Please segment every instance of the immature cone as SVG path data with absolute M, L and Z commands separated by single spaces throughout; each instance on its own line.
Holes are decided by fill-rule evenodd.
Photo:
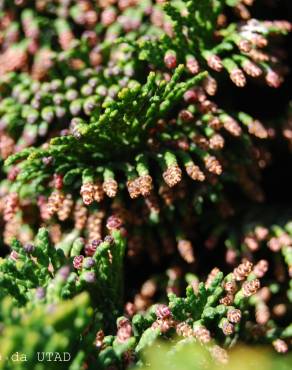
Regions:
M 20 230 L 21 226 L 21 219 L 18 217 L 13 217 L 12 219 L 6 222 L 4 226 L 3 237 L 5 244 L 10 245 L 10 244 L 14 238 L 18 238 L 18 240 L 20 236 L 18 230 Z
M 89 56 L 90 63 L 93 67 L 97 67 L 98 66 L 102 63 L 103 59 L 102 54 L 97 51 L 97 50 L 94 49 L 90 51 Z
M 102 239 L 95 239 L 91 241 L 85 246 L 85 252 L 86 256 L 91 257 L 93 256 L 96 251 L 97 247 L 102 243 Z
M 62 239 L 62 232 L 61 225 L 58 223 L 54 224 L 51 224 L 49 228 L 48 229 L 51 241 L 55 244 L 59 243 Z
M 269 229 L 268 229 L 265 227 L 261 226 L 257 226 L 254 231 L 256 237 L 259 241 L 266 240 L 266 239 L 269 234 Z
M 277 88 L 281 85 L 282 81 L 282 77 L 279 74 L 272 70 L 269 70 L 266 75 L 266 81 L 268 85 L 269 86 L 273 88 Z
M 196 260 L 195 259 L 193 251 L 193 247 L 191 242 L 187 240 L 179 240 L 178 243 L 177 247 L 180 254 L 183 259 L 188 263 L 192 263 Z
M 112 198 L 116 196 L 118 189 L 118 183 L 113 179 L 108 179 L 104 181 L 102 185 L 103 189 L 103 190 L 108 197 Z
M 205 165 L 208 171 L 217 175 L 220 175 L 222 172 L 222 167 L 218 160 L 213 156 L 212 156 L 209 155 L 204 158 Z
M 237 252 L 232 248 L 228 248 L 225 255 L 225 259 L 226 263 L 230 265 L 234 265 L 236 264 L 237 256 Z M 231 208 L 231 214 L 229 210 L 226 216 L 234 214 Z
M 36 55 L 32 66 L 31 75 L 33 79 L 38 80 L 42 80 L 47 75 L 48 71 L 52 66 L 53 64 L 52 58 L 54 53 L 49 49 L 44 48 L 40 50 L 39 50 Z
M 288 346 L 286 342 L 280 339 L 277 339 L 272 342 L 274 343 L 272 343 L 275 349 L 278 353 L 286 353 L 288 350 Z
M 255 78 L 260 76 L 262 74 L 262 70 L 256 64 L 251 61 L 247 60 L 242 65 L 242 67 L 246 74 L 250 76 Z
M 257 49 L 252 49 L 248 54 L 251 59 L 255 62 L 265 62 L 269 61 L 269 56 L 268 54 L 261 51 Z
M 205 287 L 208 288 L 211 286 L 215 278 L 218 274 L 220 272 L 219 268 L 216 267 L 211 270 L 211 271 L 208 275 L 207 279 L 205 283 Z
M 242 314 L 241 316 L 241 311 L 238 309 L 232 309 L 228 310 L 227 314 L 227 318 L 230 322 L 235 324 L 240 322 L 241 318 Z
M 222 304 L 226 306 L 229 306 L 233 304 L 234 299 L 234 295 L 229 293 L 227 295 L 223 297 L 219 300 L 220 304 Z
M 63 176 L 59 174 L 54 174 L 54 184 L 55 188 L 59 190 L 62 189 L 63 185 Z
M 7 178 L 11 181 L 15 181 L 20 171 L 20 169 L 16 166 L 12 166 L 7 175 Z
M 203 113 L 215 113 L 217 110 L 217 105 L 215 103 L 211 101 L 206 99 L 206 100 L 201 101 L 199 106 L 198 107 L 200 112 Z
M 176 322 L 172 319 L 168 317 L 169 318 L 162 319 L 158 319 L 153 323 L 151 327 L 154 329 L 159 328 L 159 329 L 161 332 L 162 333 L 166 333 L 172 328 L 176 326 Z
M 242 291 L 244 296 L 247 297 L 248 297 L 255 294 L 259 289 L 260 287 L 260 282 L 258 279 L 254 279 L 254 280 L 244 282 L 242 286 Z
M 151 191 L 153 186 L 152 183 L 152 177 L 149 175 L 142 175 L 144 176 L 140 176 L 137 180 L 139 184 L 140 190 L 141 195 L 143 196 L 147 196 L 149 195 Z
M 8 222 L 8 221 L 12 220 L 19 208 L 19 198 L 17 193 L 9 193 L 5 198 L 4 206 L 3 217 L 4 221 Z
M 127 341 L 132 335 L 132 329 L 131 324 L 129 320 L 125 318 L 123 318 L 118 321 L 117 341 L 120 343 L 123 343 Z
M 47 211 L 50 216 L 51 216 L 59 210 L 63 203 L 64 199 L 64 195 L 60 190 L 56 190 L 52 192 L 48 199 L 47 207 Z
M 218 72 L 220 72 L 223 68 L 222 62 L 220 58 L 216 55 L 212 55 L 207 58 L 207 63 L 210 68 Z
M 237 68 L 234 68 L 230 73 L 230 78 L 234 84 L 238 87 L 244 87 L 246 84 L 246 79 L 241 69 Z
M 173 187 L 174 186 L 180 182 L 182 177 L 182 172 L 178 165 L 177 164 L 169 166 L 162 174 L 164 180 L 169 187 Z
M 184 93 L 183 97 L 185 102 L 188 103 L 194 103 L 197 99 L 197 95 L 195 91 L 193 90 L 188 90 Z
M 286 233 L 282 233 L 279 237 L 280 244 L 283 246 L 286 246 L 291 245 L 292 241 L 291 237 Z
M 15 261 L 17 261 L 17 260 L 19 256 L 17 252 L 13 250 L 10 254 L 9 257 L 10 258 Z
M 111 8 L 110 8 L 103 10 L 101 13 L 101 22 L 104 26 L 108 26 L 113 23 L 115 22 L 116 18 L 116 13 L 115 9 Z
M 239 2 L 239 3 L 236 4 L 234 8 L 235 13 L 243 20 L 247 20 L 250 19 L 251 15 L 248 9 L 244 4 Z
M 219 130 L 222 126 L 222 123 L 218 117 L 211 117 L 209 123 L 208 121 L 208 125 L 211 126 L 209 127 L 215 130 Z
M 222 149 L 224 146 L 225 141 L 224 140 L 223 136 L 222 136 L 219 134 L 215 134 L 210 138 L 209 142 L 210 148 L 215 150 Z
M 252 47 L 252 43 L 249 41 L 245 39 L 241 39 L 238 44 L 238 46 L 240 50 L 241 51 L 245 53 L 247 53 L 251 51 Z
M 104 199 L 104 193 L 103 188 L 101 183 L 98 182 L 94 184 L 94 200 L 99 203 L 100 202 Z
M 164 63 L 167 68 L 172 69 L 176 68 L 177 64 L 177 60 L 175 52 L 171 51 L 167 51 L 164 57 Z
M 217 361 L 221 363 L 226 364 L 228 361 L 228 355 L 226 350 L 217 345 L 215 345 L 210 348 L 210 352 L 213 358 Z
M 77 202 L 74 209 L 74 222 L 75 220 L 74 228 L 78 230 L 83 230 L 86 224 L 87 218 L 87 208 L 83 206 L 83 204 L 79 202 Z
M 246 236 L 243 241 L 245 245 L 246 245 L 249 250 L 254 251 L 258 250 L 259 246 L 259 244 L 255 237 L 253 236 Z
M 188 337 L 192 337 L 193 335 L 193 331 L 190 325 L 189 325 L 185 322 L 180 322 L 176 327 L 176 331 L 177 335 L 187 338 Z
M 254 34 L 252 40 L 255 45 L 259 48 L 263 48 L 267 46 L 268 44 L 268 43 L 267 39 L 263 36 L 258 34 Z
M 211 76 L 207 76 L 204 80 L 203 82 L 203 86 L 205 90 L 208 95 L 213 96 L 216 94 L 218 86 L 217 85 L 217 81 L 213 78 Z
M 97 240 L 102 238 L 102 225 L 104 217 L 104 212 L 100 211 L 98 211 L 90 214 L 87 220 L 88 240 L 90 242 L 94 241 L 92 240 Z
M 162 320 L 170 317 L 171 315 L 171 311 L 169 307 L 163 304 L 159 304 L 156 309 L 156 314 L 157 318 Z
M 141 288 L 140 292 L 142 296 L 148 298 L 152 298 L 155 294 L 157 290 L 157 284 L 154 279 L 149 279 L 145 282 L 144 282 Z
M 111 215 L 107 220 L 106 227 L 110 230 L 115 230 L 121 228 L 122 224 L 123 224 L 122 219 L 115 215 Z
M 208 329 L 207 329 L 203 326 L 197 326 L 193 329 L 193 333 L 196 339 L 197 338 L 201 343 L 205 344 L 211 341 L 211 335 Z
M 84 256 L 82 255 L 78 255 L 80 256 L 75 256 L 73 260 L 73 265 L 75 269 L 81 269 L 82 267 L 82 262 L 83 264 Z
M 124 311 L 127 316 L 127 317 L 132 318 L 136 312 L 136 309 L 134 303 L 130 302 L 127 302 L 124 306 Z
M 256 322 L 260 325 L 265 325 L 268 321 L 270 317 L 270 312 L 269 308 L 264 302 L 260 302 L 260 303 L 256 305 L 255 316 L 256 318 Z
M 74 37 L 73 33 L 69 30 L 68 31 L 64 31 L 59 34 L 59 42 L 63 50 L 68 50 L 70 48 L 71 44 L 74 39 Z
M 268 266 L 269 267 L 268 261 L 264 260 L 260 260 L 254 267 L 253 269 L 253 273 L 259 278 L 261 278 L 265 275 L 268 270 Z
M 282 246 L 279 239 L 280 238 L 272 237 L 267 243 L 268 248 L 274 252 L 277 252 L 281 250 Z
M 233 280 L 225 282 L 224 286 L 224 290 L 228 293 L 234 294 L 236 292 L 237 288 L 236 282 Z
M 222 330 L 225 336 L 226 335 L 232 335 L 234 332 L 234 325 L 231 323 L 227 321 L 222 325 Z
M 21 69 L 25 67 L 27 63 L 27 52 L 23 50 L 13 48 L 9 47 L 1 54 L 0 59 L 0 76 L 1 76 L 9 72 L 15 71 L 19 69 Z
M 264 139 L 268 137 L 268 132 L 264 126 L 263 127 L 262 123 L 257 120 L 254 120 L 249 124 L 248 129 L 249 133 L 261 139 Z
M 80 193 L 82 197 L 82 199 L 85 205 L 89 205 L 94 201 L 95 191 L 96 190 L 94 184 L 91 182 L 86 182 L 88 183 L 84 183 L 81 187 Z
M 252 269 L 252 263 L 247 260 L 246 260 L 237 267 L 233 270 L 233 274 L 236 280 L 239 281 L 243 280 L 248 276 Z
M 2 132 L 0 132 L 0 158 L 1 156 L 4 160 L 14 152 L 15 144 L 14 140 L 9 136 Z
M 57 212 L 58 217 L 60 221 L 63 221 L 69 218 L 74 202 L 71 194 L 66 194 L 65 198 L 61 206 Z
M 205 176 L 204 174 L 197 165 L 193 164 L 190 164 L 186 166 L 186 171 L 187 173 L 193 180 L 198 181 L 203 181 L 205 180 Z
M 273 308 L 273 314 L 277 317 L 283 317 L 287 312 L 287 305 L 281 303 L 276 305 Z
M 39 196 L 37 200 L 37 204 L 39 209 L 41 219 L 44 220 L 49 220 L 51 217 L 51 215 L 49 211 L 48 212 L 47 204 L 47 200 L 45 196 Z
M 145 311 L 151 304 L 151 300 L 145 297 L 140 294 L 136 294 L 134 297 L 134 303 L 135 311 L 137 312 L 141 311 Z
M 228 117 L 224 120 L 223 124 L 225 129 L 232 135 L 237 137 L 241 135 L 242 131 L 241 127 L 239 125 L 236 120 L 235 121 L 232 117 Z
M 198 146 L 204 150 L 208 150 L 209 148 L 209 142 L 207 138 L 202 135 L 196 134 L 192 139 Z
M 140 185 L 138 179 L 136 178 L 137 179 L 127 181 L 127 188 L 130 196 L 132 200 L 140 196 Z
M 196 58 L 194 57 L 188 57 L 187 60 L 186 65 L 187 69 L 190 73 L 195 75 L 196 74 L 199 72 L 200 68 L 199 64 Z

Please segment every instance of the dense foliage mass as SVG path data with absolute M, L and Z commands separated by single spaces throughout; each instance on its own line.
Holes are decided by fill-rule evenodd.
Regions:
M 229 352 L 239 343 L 271 346 L 278 353 L 287 355 L 292 342 L 292 214 L 289 208 L 291 192 L 285 175 L 291 162 L 292 125 L 288 86 L 290 77 L 288 47 L 289 33 L 292 29 L 285 0 L 152 0 L 0 0 L 0 247 L 0 369 L 85 369 L 172 368 L 189 369 L 228 365 Z M 285 370 L 289 360 L 275 358 L 269 362 Z M 161 363 L 147 351 L 154 346 L 160 349 Z M 257 106 L 259 93 L 266 101 Z

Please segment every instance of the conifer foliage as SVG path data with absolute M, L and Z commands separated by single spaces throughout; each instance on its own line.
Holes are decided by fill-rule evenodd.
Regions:
M 256 0 L 12 0 L 0 0 L 0 247 L 0 369 L 123 369 L 148 365 L 143 352 L 159 339 L 171 343 L 174 352 L 190 343 L 197 343 L 215 363 L 228 364 L 229 349 L 240 343 L 272 345 L 278 353 L 288 353 L 292 338 L 291 318 L 292 286 L 292 217 L 289 211 L 289 200 L 282 206 L 270 204 L 269 192 L 274 183 L 273 172 L 283 156 L 291 164 L 291 104 L 281 103 L 273 117 L 254 107 L 253 97 L 258 90 L 265 96 L 282 97 L 290 77 L 287 42 L 292 26 L 288 19 L 270 19 L 270 9 L 282 8 L 276 1 Z M 36 354 L 41 352 L 68 353 L 69 360 L 43 362 Z M 27 361 L 14 363 L 10 358 L 17 350 L 27 355 Z M 276 193 L 281 193 L 281 185 L 277 184 Z

